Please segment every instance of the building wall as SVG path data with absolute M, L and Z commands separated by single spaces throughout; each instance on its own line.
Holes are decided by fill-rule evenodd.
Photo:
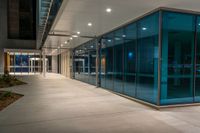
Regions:
M 58 56 L 54 55 L 52 57 L 52 72 L 54 73 L 58 73 L 57 62 L 57 57 Z
M 0 73 L 2 73 L 4 68 L 4 63 L 3 50 L 4 48 L 21 49 L 35 49 L 36 47 L 36 41 L 34 40 L 24 40 L 8 39 L 7 37 L 8 33 L 7 35 L 7 0 L 0 0 Z
M 61 54 L 61 74 L 67 77 L 70 77 L 70 65 L 71 67 L 70 62 L 71 64 L 70 59 L 70 51 L 67 51 Z

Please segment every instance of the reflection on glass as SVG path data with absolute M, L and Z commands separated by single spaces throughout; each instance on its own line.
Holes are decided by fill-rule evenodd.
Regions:
M 108 34 L 105 38 L 106 38 L 105 44 L 106 42 L 106 71 L 105 75 L 106 79 L 106 83 L 105 87 L 108 89 L 113 90 L 113 61 L 114 63 L 113 58 L 113 53 L 114 55 L 113 50 L 113 46 L 114 42 L 113 37 L 113 33 L 110 33 L 112 34 Z
M 158 93 L 157 91 L 158 87 L 158 46 L 158 32 L 159 14 L 155 13 L 135 23 L 130 24 L 115 31 L 107 34 L 102 37 L 101 56 L 101 65 L 100 63 L 101 71 L 101 87 L 123 94 L 137 98 L 156 104 L 157 104 L 158 97 L 157 99 Z M 87 47 L 90 41 L 75 49 L 75 78 L 80 80 L 83 75 L 82 73 L 82 66 L 91 68 L 93 65 L 95 58 L 91 58 L 97 53 L 89 51 L 88 47 Z M 88 74 L 91 75 L 90 68 Z M 81 80 L 88 83 L 91 81 L 87 81 Z M 89 63 L 87 66 L 85 62 Z M 83 56 L 89 57 L 88 59 Z M 86 79 L 86 77 L 83 78 Z
M 157 105 L 167 105 L 171 104 L 200 102 L 200 17 L 195 15 L 190 14 L 166 11 L 157 12 L 140 19 L 135 22 L 119 28 L 116 30 L 102 36 L 100 53 L 100 65 L 99 63 L 101 78 L 101 87 L 123 94 Z M 92 42 L 90 41 L 80 47 L 76 48 L 75 65 L 75 71 L 76 79 L 80 80 L 81 76 L 85 82 L 93 82 L 91 78 L 95 70 L 95 58 L 96 54 L 95 50 L 90 50 L 89 46 Z M 159 32 L 159 20 L 162 20 L 161 32 Z M 161 44 L 158 46 L 159 38 L 159 33 L 161 33 Z M 161 53 L 161 59 L 158 60 L 159 53 Z M 83 73 L 90 76 L 87 78 Z M 162 16 L 159 16 L 160 12 L 161 12 Z M 197 37 L 196 35 L 195 31 L 197 31 Z M 157 65 L 161 64 L 161 66 Z
M 124 34 L 122 36 L 124 39 L 124 94 L 135 97 L 136 95 L 136 66 L 137 42 L 137 32 L 136 23 L 134 23 L 129 25 L 123 30 L 125 30 Z
M 124 41 L 122 36 L 124 33 L 123 29 L 120 29 L 114 32 L 114 39 L 113 37 L 114 43 L 113 49 L 114 51 L 114 57 L 113 55 L 114 59 L 113 61 L 114 66 L 113 77 L 113 84 L 114 82 L 113 87 L 114 91 L 121 93 L 123 93 L 123 64 L 124 66 L 123 59 L 123 47 Z
M 75 65 L 74 67 L 75 79 L 77 79 L 81 81 L 95 85 L 96 85 L 96 46 L 95 41 L 90 41 L 86 43 L 75 49 L 74 64 Z
M 143 19 L 138 22 L 138 61 L 137 88 L 137 97 L 143 100 L 153 103 L 157 103 L 157 99 L 158 95 L 157 91 L 158 87 L 158 40 L 158 36 L 159 28 L 158 30 L 159 20 L 159 13 L 155 13 L 155 14 L 149 16 Z
M 167 104 L 186 103 L 194 101 L 192 97 L 193 93 L 192 83 L 193 81 L 193 65 L 194 55 L 193 57 L 194 51 L 194 40 L 195 22 L 195 18 L 193 15 L 177 13 L 168 12 L 164 12 L 163 15 L 163 27 L 162 54 L 162 64 L 161 91 L 161 104 Z
M 29 61 L 29 57 L 28 57 L 27 53 L 22 53 L 22 60 L 21 65 L 22 69 L 21 67 L 22 71 L 23 72 L 28 72 Z
M 20 72 L 21 74 L 21 67 L 22 63 L 21 65 L 22 57 L 21 53 L 15 53 L 15 72 L 18 73 Z
M 197 25 L 196 23 L 197 29 L 197 40 L 196 55 L 196 67 L 195 65 L 196 72 L 195 87 L 195 101 L 198 102 L 200 101 L 200 17 L 197 17 Z

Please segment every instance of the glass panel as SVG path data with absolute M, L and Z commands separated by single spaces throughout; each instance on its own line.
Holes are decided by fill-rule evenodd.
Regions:
M 122 36 L 124 39 L 124 94 L 135 97 L 136 85 L 136 54 L 137 34 L 136 36 L 137 32 L 136 25 L 135 23 L 130 25 L 126 27 L 125 28 L 125 32 Z
M 89 75 L 88 74 L 88 61 L 89 55 L 87 49 L 88 48 L 80 47 L 77 49 L 76 49 L 75 64 L 76 68 L 75 66 L 75 78 L 84 82 L 88 82 Z
M 89 69 L 89 83 L 95 85 L 96 85 L 96 46 L 95 41 L 92 41 L 92 42 L 87 45 L 87 46 L 89 50 L 88 66 L 89 67 L 88 71 Z
M 40 61 L 41 63 L 40 53 L 34 53 L 18 52 L 9 52 L 9 57 L 11 57 L 7 60 L 9 61 L 8 66 L 10 68 L 10 72 L 12 72 L 9 74 L 18 74 L 16 75 L 23 74 L 32 74 L 39 72 L 40 72 L 41 68 L 41 64 Z
M 123 64 L 124 66 L 123 59 L 123 41 L 124 43 L 122 35 L 124 34 L 123 31 L 124 33 L 123 29 L 118 29 L 120 30 L 115 31 L 114 36 L 114 48 L 113 46 L 114 50 L 114 66 L 113 79 L 114 87 L 114 91 L 121 93 L 123 93 Z
M 152 15 L 147 17 L 146 17 L 138 22 L 138 65 L 137 84 L 137 94 L 136 96 L 140 99 L 153 103 L 157 103 L 157 99 L 158 93 L 157 94 L 158 82 L 158 38 L 159 26 L 158 28 L 159 22 L 159 13 L 156 13 Z
M 196 79 L 195 84 L 196 82 L 195 87 L 195 101 L 198 101 L 199 103 L 200 99 L 200 17 L 197 17 L 197 45 L 196 52 L 197 50 L 196 57 Z
M 33 74 L 34 72 L 34 53 L 29 53 L 29 73 Z
M 106 51 L 105 53 L 106 49 L 105 51 L 105 45 L 104 41 L 107 41 L 103 39 L 102 42 L 103 42 L 101 52 L 101 87 L 105 88 L 106 86 L 106 80 L 105 82 L 106 78 L 105 76 L 106 72 Z
M 105 76 L 106 78 L 105 82 L 106 80 L 105 88 L 112 90 L 113 90 L 113 61 L 114 63 L 113 58 L 113 53 L 114 55 L 113 46 L 114 41 L 113 38 L 113 34 L 110 34 L 105 37 L 106 39 L 105 43 L 106 45 L 106 51 L 105 49 L 106 55 L 106 72 Z
M 113 46 L 114 42 L 113 38 L 113 34 L 114 33 L 103 36 L 101 50 L 101 87 L 107 88 L 108 89 L 113 90 L 113 68 L 114 70 L 113 65 L 114 61 L 113 60 Z
M 167 12 L 163 12 L 163 18 L 162 51 L 162 64 L 161 71 L 162 75 L 161 80 L 161 104 L 168 104 L 185 103 L 192 102 L 193 100 L 193 77 L 194 43 L 195 20 L 195 18 L 193 15 L 177 13 Z
M 27 72 L 28 74 L 28 72 L 29 58 L 27 54 L 28 53 L 22 53 L 22 72 Z
M 74 68 L 75 74 L 75 79 L 77 79 L 81 81 L 95 85 L 96 85 L 96 48 L 95 41 L 89 41 L 76 49 L 74 55 L 75 53 L 74 60 L 74 64 L 75 70 Z
M 22 57 L 21 53 L 15 53 L 15 73 L 21 73 L 21 67 L 22 63 L 21 65 L 22 61 Z
M 35 73 L 39 73 L 40 71 L 40 59 L 39 61 L 40 57 L 40 54 L 36 53 L 34 55 L 34 61 Z

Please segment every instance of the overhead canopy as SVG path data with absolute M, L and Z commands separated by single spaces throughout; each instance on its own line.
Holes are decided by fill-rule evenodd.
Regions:
M 81 36 L 98 36 L 111 30 L 138 17 L 146 13 L 159 7 L 165 7 L 182 9 L 187 10 L 191 10 L 200 12 L 199 4 L 200 6 L 200 0 L 64 0 L 60 10 L 54 23 L 51 29 L 50 33 L 72 35 L 77 34 L 79 31 Z M 67 48 L 73 48 L 89 40 L 88 38 L 74 38 L 71 41 L 70 37 L 52 36 L 48 36 L 45 43 L 44 47 L 51 48 L 56 48 L 60 47 Z M 106 12 L 109 7 L 112 11 L 110 13 Z M 88 22 L 92 24 L 92 26 L 88 26 Z

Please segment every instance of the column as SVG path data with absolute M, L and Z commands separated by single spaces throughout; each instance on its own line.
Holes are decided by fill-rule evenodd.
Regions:
M 44 52 L 44 50 L 42 55 L 43 59 L 42 57 L 43 63 L 43 77 L 46 77 L 46 56 Z
M 0 74 L 3 74 L 4 72 L 4 53 L 3 49 L 0 49 Z
M 95 41 L 97 42 L 95 42 L 96 44 L 96 86 L 99 87 L 101 86 L 100 75 L 100 69 L 101 69 L 100 65 L 101 65 L 100 61 L 100 57 L 101 43 L 101 38 L 99 42 L 98 41 L 97 37 Z

